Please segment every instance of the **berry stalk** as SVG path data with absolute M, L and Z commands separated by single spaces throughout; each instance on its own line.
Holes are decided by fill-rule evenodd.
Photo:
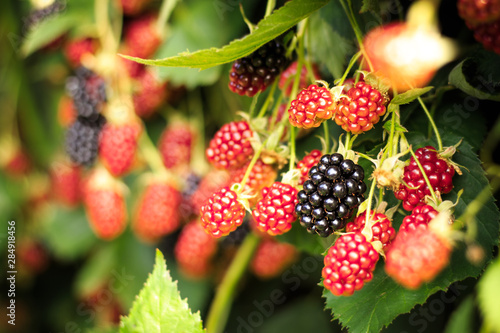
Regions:
M 267 3 L 266 7 L 266 11 L 264 17 L 266 17 L 270 15 L 274 9 L 276 5 L 276 0 L 268 0 Z
M 359 58 L 362 54 L 359 50 L 351 59 L 342 77 L 338 83 L 338 85 L 342 85 L 347 77 L 350 71 Z
M 434 121 L 429 111 L 422 100 L 421 97 L 417 97 L 418 100 L 427 116 L 433 129 L 438 143 L 438 147 L 439 151 L 442 151 L 443 149 L 443 145 L 440 134 Z
M 362 234 L 368 239 L 366 240 L 371 241 L 373 234 L 372 228 L 375 221 L 374 219 L 370 219 L 371 213 L 371 207 L 374 194 L 375 191 L 376 179 L 373 179 L 370 188 L 370 190 L 367 203 L 365 225 L 362 231 Z M 366 237 L 367 235 L 370 237 Z
M 328 123 L 329 122 L 325 121 L 323 123 L 324 134 L 325 146 L 325 152 L 329 152 L 330 147 L 329 146 L 329 142 L 330 142 L 329 138 L 329 134 Z
M 230 306 L 234 298 L 237 285 L 247 268 L 250 261 L 261 239 L 253 233 L 249 233 L 241 245 L 218 288 L 214 299 L 210 307 L 206 321 L 207 325 L 206 326 L 207 332 L 215 333 L 219 333 L 223 332 L 226 323 L 230 312 Z
M 455 222 L 459 221 L 462 223 L 454 223 L 453 226 L 454 229 L 460 229 L 467 225 L 467 236 L 472 240 L 476 238 L 477 224 L 474 218 L 483 208 L 488 199 L 500 188 L 500 175 L 496 175 L 490 182 L 490 184 L 484 188 L 476 197 L 473 201 L 468 204 L 465 210 L 459 218 L 457 218 Z
M 118 47 L 118 40 L 113 33 L 111 22 L 109 20 L 109 13 L 108 9 L 110 4 L 109 0 L 103 0 L 99 1 L 95 1 L 94 8 L 100 43 L 103 47 L 110 54 L 115 54 Z
M 139 138 L 139 148 L 147 163 L 154 172 L 159 174 L 166 173 L 167 171 L 164 165 L 161 157 L 158 152 L 145 130 Z
M 351 1 L 349 0 L 347 6 L 344 1 L 345 0 L 340 0 L 340 2 L 352 27 L 359 45 L 361 53 L 363 54 L 363 58 L 366 59 L 367 62 L 371 72 L 373 72 L 373 66 L 370 60 L 364 47 L 363 40 L 363 36 L 360 29 L 358 24 L 355 18 L 353 10 L 352 11 Z
M 433 188 L 425 171 L 422 165 L 419 160 L 411 148 L 410 151 L 410 152 L 419 168 L 425 181 L 427 186 L 428 186 L 429 190 L 434 201 L 434 202 L 438 202 L 436 195 Z
M 396 109 L 392 110 L 391 123 L 391 128 L 388 145 L 388 149 L 389 157 L 392 157 L 393 155 L 393 149 L 394 143 L 393 145 L 394 140 L 395 128 L 396 114 L 396 110 L 399 110 L 399 106 L 396 106 Z
M 163 0 L 160 9 L 159 15 L 157 20 L 156 25 L 157 32 L 159 36 L 164 37 L 164 28 L 170 16 L 178 1 L 179 0 Z
M 252 170 L 258 159 L 259 158 L 263 148 L 266 145 L 267 141 L 266 139 L 260 146 L 258 150 L 254 153 L 254 155 L 247 168 L 243 178 L 241 182 L 240 181 L 240 185 L 236 191 L 239 195 L 240 194 L 242 190 L 243 190 Z
M 259 112 L 259 113 L 257 116 L 257 118 L 259 118 L 263 117 L 267 110 L 269 106 L 269 105 L 274 98 L 274 93 L 279 80 L 274 80 L 273 84 L 272 84 L 267 97 Z

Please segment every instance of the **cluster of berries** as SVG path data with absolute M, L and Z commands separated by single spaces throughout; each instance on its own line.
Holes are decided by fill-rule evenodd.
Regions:
M 430 196 L 430 190 L 425 178 L 429 181 L 433 191 L 444 194 L 452 190 L 452 178 L 455 172 L 453 164 L 441 157 L 434 147 L 428 146 L 416 151 L 417 162 L 413 156 L 407 163 L 402 177 L 403 182 L 395 191 L 396 197 L 403 201 L 403 208 L 412 212 L 403 221 L 396 233 L 388 216 L 381 213 L 375 213 L 367 220 L 366 213 L 358 216 L 353 222 L 349 222 L 346 227 L 347 234 L 342 235 L 329 250 L 324 260 L 325 266 L 323 270 L 324 286 L 337 296 L 349 296 L 373 278 L 372 273 L 379 258 L 377 250 L 385 255 L 385 272 L 406 288 L 417 289 L 423 283 L 431 281 L 448 263 L 452 248 L 452 243 L 448 235 L 437 226 L 438 208 L 426 203 L 426 196 Z M 366 221 L 370 221 L 371 233 L 366 233 L 365 226 Z
M 321 87 L 313 84 L 307 88 L 302 90 L 292 102 L 288 111 L 290 123 L 296 127 L 303 128 L 308 128 L 317 127 L 326 120 L 332 119 L 346 131 L 355 134 L 361 134 L 371 129 L 380 119 L 385 113 L 388 100 L 387 94 L 383 92 L 362 80 L 349 87 L 348 85 L 344 86 L 343 94 L 339 97 L 335 97 L 334 93 L 325 87 Z
M 475 39 L 483 45 L 485 49 L 494 51 L 495 53 L 500 54 L 500 1 L 496 0 L 458 0 L 457 3 L 458 12 L 461 18 L 465 20 L 466 25 L 473 31 Z

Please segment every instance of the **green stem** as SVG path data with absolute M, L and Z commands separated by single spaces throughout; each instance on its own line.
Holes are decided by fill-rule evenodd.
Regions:
M 325 152 L 328 153 L 329 151 L 329 141 L 330 143 L 329 136 L 328 121 L 324 121 L 323 124 L 324 133 L 325 147 Z
M 158 152 L 158 151 L 148 135 L 146 131 L 143 131 L 139 141 L 139 148 L 147 163 L 150 167 L 155 173 L 164 174 L 168 172 L 164 165 L 161 157 Z
M 351 133 L 349 132 L 346 133 L 345 148 L 347 150 L 351 149 L 350 148 Z
M 224 330 L 230 311 L 230 306 L 235 296 L 236 289 L 238 282 L 243 275 L 261 239 L 253 233 L 249 233 L 246 237 L 235 256 L 222 281 L 218 288 L 214 299 L 209 310 L 206 322 L 206 328 L 208 333 L 220 333 Z
M 273 130 L 277 122 L 277 118 L 279 109 L 281 106 L 281 102 L 283 98 L 283 94 L 280 94 L 275 104 L 275 106 L 273 109 L 271 117 L 271 131 Z M 281 120 L 282 121 L 287 118 L 286 114 L 284 114 Z
M 430 191 L 432 197 L 435 202 L 437 202 L 437 198 L 433 188 L 425 171 L 423 167 L 418 159 L 412 149 L 410 149 L 410 152 L 419 168 L 421 173 L 425 180 L 426 184 L 428 187 Z
M 276 0 L 268 0 L 267 2 L 265 16 L 263 17 L 266 17 L 270 15 L 274 9 L 276 5 Z
M 497 176 L 491 180 L 491 181 L 476 197 L 472 202 L 470 202 L 463 213 L 456 221 L 460 221 L 462 223 L 455 223 L 454 226 L 455 229 L 460 229 L 467 225 L 468 229 L 475 231 L 477 229 L 475 226 L 471 226 L 471 223 L 475 223 L 474 217 L 484 208 L 485 204 L 500 187 L 500 176 Z M 475 239 L 475 232 L 471 232 L 469 235 L 471 239 Z
M 362 231 L 362 233 L 366 235 L 370 235 L 372 237 L 368 237 L 370 242 L 373 235 L 372 228 L 372 224 L 376 221 L 370 221 L 371 209 L 374 194 L 376 185 L 376 181 L 374 178 L 371 185 L 369 195 L 367 200 L 368 200 L 366 211 L 366 214 L 365 225 Z
M 392 157 L 393 155 L 393 148 L 394 144 L 393 144 L 395 129 L 396 114 L 396 110 L 393 110 L 391 117 L 391 128 L 388 145 L 388 149 L 389 157 Z
M 252 99 L 252 101 L 249 109 L 249 113 L 250 119 L 252 119 L 254 115 L 255 111 L 259 96 L 260 96 L 260 91 L 256 93 Z
M 273 84 L 272 84 L 266 99 L 257 116 L 257 118 L 259 118 L 263 117 L 267 110 L 269 105 L 274 98 L 274 92 L 275 92 L 278 81 L 279 80 L 274 80 Z
M 342 85 L 347 77 L 350 71 L 361 55 L 362 54 L 361 52 L 357 52 L 351 59 L 341 79 L 338 84 L 338 85 Z
M 443 150 L 443 146 L 442 142 L 441 137 L 438 130 L 436 125 L 432 117 L 424 103 L 421 98 L 422 97 L 419 97 L 417 98 L 427 116 L 434 131 L 436 138 L 438 142 L 438 150 L 441 151 Z
M 179 0 L 163 0 L 160 9 L 158 18 L 156 22 L 156 27 L 157 31 L 162 38 L 164 38 L 164 29 L 166 24 L 178 1 Z
M 116 36 L 114 36 L 110 21 L 109 14 L 109 8 L 110 0 L 102 0 L 98 1 L 96 0 L 94 5 L 94 9 L 96 21 L 100 42 L 104 49 L 108 53 L 116 53 L 118 46 L 118 42 Z
M 295 128 L 294 126 L 290 124 L 290 156 L 289 169 L 290 171 L 294 169 L 295 167 L 296 151 L 295 132 Z
M 348 5 L 345 4 L 344 0 L 340 0 L 340 2 L 346 14 L 355 34 L 361 52 L 366 60 L 371 71 L 373 72 L 373 66 L 368 56 L 364 47 L 362 34 L 358 24 L 355 18 L 354 12 L 353 12 L 350 0 L 348 0 Z
M 248 179 L 250 174 L 262 151 L 267 142 L 267 138 L 255 153 L 247 168 L 243 178 L 241 182 L 240 181 L 240 185 L 238 193 L 240 193 L 243 189 L 245 184 Z

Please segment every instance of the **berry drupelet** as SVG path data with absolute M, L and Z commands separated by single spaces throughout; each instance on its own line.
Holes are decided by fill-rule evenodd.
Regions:
M 319 163 L 311 168 L 309 172 L 309 180 L 305 181 L 303 185 L 303 190 L 299 191 L 297 196 L 299 203 L 296 205 L 295 210 L 300 219 L 301 225 L 307 228 L 310 233 L 315 233 L 326 238 L 336 230 L 344 227 L 347 219 L 351 216 L 354 210 L 364 199 L 363 193 L 366 191 L 366 185 L 363 181 L 364 177 L 364 171 L 362 167 L 356 164 L 351 159 L 344 159 L 342 155 L 338 153 L 322 155 Z
M 277 39 L 269 42 L 250 55 L 237 60 L 234 62 L 229 75 L 229 89 L 233 92 L 251 97 L 257 93 L 263 91 L 271 84 L 284 68 L 287 64 L 287 60 L 285 56 L 286 51 L 283 45 Z

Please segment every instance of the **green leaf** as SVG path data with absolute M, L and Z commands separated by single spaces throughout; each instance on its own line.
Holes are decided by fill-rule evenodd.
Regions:
M 466 259 L 464 246 L 458 245 L 451 257 L 450 265 L 431 282 L 423 285 L 417 290 L 407 290 L 396 283 L 385 274 L 383 260 L 379 261 L 375 271 L 373 280 L 365 285 L 361 290 L 357 291 L 350 297 L 337 297 L 327 290 L 323 291 L 326 299 L 326 308 L 331 309 L 335 319 L 339 319 L 342 325 L 348 327 L 349 332 L 379 332 L 383 327 L 388 325 L 400 314 L 409 312 L 415 305 L 424 303 L 429 296 L 440 290 L 446 290 L 451 283 L 462 280 L 468 277 L 477 277 L 481 272 L 484 266 L 475 266 Z M 487 187 L 489 183 L 481 167 L 481 163 L 471 147 L 467 142 L 462 142 L 453 161 L 469 169 L 461 176 L 454 177 L 454 191 L 442 197 L 452 201 L 456 201 L 458 189 L 466 189 L 456 206 L 455 215 L 460 216 L 468 205 L 483 188 Z M 500 216 L 492 195 L 476 216 L 478 233 L 477 240 L 484 250 L 486 255 L 486 262 L 490 261 L 492 256 L 491 250 L 498 243 L 499 220 Z M 423 146 L 436 143 L 425 139 L 422 134 L 416 133 L 407 134 L 409 142 L 415 146 Z M 445 139 L 445 145 L 451 145 L 460 139 L 450 133 Z M 395 229 L 399 226 L 403 218 L 402 214 L 396 214 L 393 222 Z
M 497 74 L 494 78 L 493 76 L 496 65 L 490 66 L 488 70 L 480 67 L 480 60 L 473 58 L 467 58 L 458 64 L 449 74 L 449 82 L 456 87 L 469 95 L 478 99 L 487 100 L 500 101 L 500 80 Z M 498 61 L 498 55 L 491 56 L 496 58 L 497 63 Z
M 166 332 L 187 332 L 191 333 L 198 332 L 204 332 L 201 320 L 199 313 L 192 314 L 186 301 L 181 299 L 177 287 L 177 282 L 173 282 L 167 269 L 163 254 L 157 249 L 155 266 L 144 287 L 139 294 L 128 316 L 122 318 L 120 325 L 120 332 L 141 332 L 145 333 Z
M 398 132 L 408 132 L 408 130 L 404 127 L 396 122 L 395 124 L 394 122 L 395 131 Z M 385 122 L 383 126 L 386 131 L 390 133 L 391 132 L 391 128 L 393 121 L 391 120 L 389 120 Z
M 308 1 L 296 0 L 292 0 L 259 22 L 256 28 L 252 33 L 221 48 L 213 48 L 201 50 L 194 52 L 184 52 L 176 56 L 155 60 L 150 60 L 126 56 L 123 57 L 146 65 L 163 66 L 186 67 L 205 69 L 226 63 L 234 61 L 252 53 L 268 42 L 276 38 L 326 4 L 330 0 L 312 0 Z
M 198 50 L 216 46 L 221 46 L 240 35 L 240 32 L 244 26 L 244 23 L 239 15 L 229 12 L 224 16 L 221 12 L 219 17 L 217 7 L 211 2 L 204 1 L 194 3 L 189 6 L 189 10 L 181 6 L 178 9 L 169 28 L 169 36 L 155 54 L 155 58 L 165 58 L 177 55 L 185 50 Z M 215 67 L 202 71 L 191 68 L 169 67 L 158 67 L 159 77 L 164 80 L 168 80 L 174 84 L 179 85 L 185 85 L 188 89 L 201 85 L 209 85 L 214 83 L 220 76 L 222 69 L 221 67 Z M 222 19 L 225 24 L 220 24 Z M 197 22 L 197 24 L 192 24 L 192 22 Z M 231 29 L 226 28 L 231 25 Z
M 407 91 L 398 95 L 392 99 L 390 103 L 393 104 L 399 105 L 403 104 L 407 104 L 413 101 L 422 95 L 434 88 L 435 87 L 428 86 L 430 87 L 419 88 L 415 88 Z
M 41 236 L 56 257 L 65 260 L 73 260 L 85 254 L 96 244 L 97 240 L 89 225 L 83 209 L 68 209 L 61 207 L 56 207 L 49 218 L 41 224 Z
M 110 270 L 115 264 L 117 256 L 115 243 L 106 243 L 88 259 L 78 273 L 75 279 L 75 290 L 77 295 L 85 297 L 98 289 L 107 283 L 110 276 Z
M 500 259 L 497 258 L 487 269 L 481 278 L 478 285 L 478 295 L 479 307 L 484 318 L 484 326 L 488 329 L 484 331 L 500 332 L 500 317 L 498 314 L 498 309 L 500 305 L 500 286 L 498 282 L 500 281 Z
M 474 333 L 474 299 L 472 295 L 470 295 L 461 302 L 457 310 L 454 311 L 449 320 L 444 333 L 453 333 L 457 332 L 466 333 Z
M 324 64 L 333 77 L 341 77 L 345 69 L 344 65 L 347 63 L 347 55 L 352 53 L 355 48 L 353 43 L 339 34 L 326 20 L 319 12 L 318 12 L 311 15 L 307 32 L 307 40 L 306 45 L 309 47 L 308 52 L 313 58 L 316 63 Z
M 271 317 L 265 321 L 261 328 L 257 332 L 264 333 L 287 332 L 332 332 L 335 327 L 335 324 L 330 322 L 327 314 L 322 309 L 320 297 L 316 297 L 316 292 L 314 294 L 301 298 L 295 300 L 289 304 L 285 304 L 284 309 L 279 308 L 276 314 L 271 315 Z

